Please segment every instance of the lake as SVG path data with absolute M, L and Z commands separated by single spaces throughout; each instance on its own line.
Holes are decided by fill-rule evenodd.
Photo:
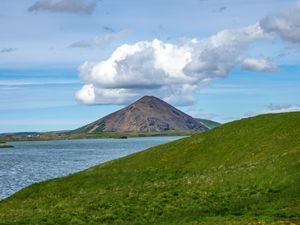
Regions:
M 11 149 L 0 149 L 0 199 L 6 198 L 21 189 L 31 184 L 52 178 L 60 177 L 83 170 L 92 166 L 114 159 L 121 157 L 161 144 L 182 138 L 178 136 L 170 137 L 145 137 L 122 139 L 92 139 L 70 140 L 22 142 L 12 142 L 15 148 Z

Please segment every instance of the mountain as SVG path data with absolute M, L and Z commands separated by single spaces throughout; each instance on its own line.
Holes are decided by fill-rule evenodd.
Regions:
M 172 106 L 158 98 L 151 96 L 145 96 L 140 99 L 132 104 L 116 112 L 110 114 L 92 123 L 78 129 L 74 132 L 90 133 L 99 132 L 129 132 L 133 131 L 144 132 L 152 131 L 189 130 L 195 130 L 204 131 L 209 129 L 205 125 L 195 119 Z
M 210 129 L 212 129 L 222 125 L 222 124 L 215 121 L 210 120 L 206 119 L 201 119 L 197 118 L 196 120 L 204 125 Z
M 201 133 L 102 164 L 72 175 L 32 185 L 24 189 L 5 200 L 0 202 L 0 224 L 109 224 L 113 225 L 122 224 L 162 224 L 190 225 L 195 224 L 267 224 L 271 225 L 284 224 L 289 225 L 300 224 L 300 112 L 263 115 L 226 124 L 206 132 Z

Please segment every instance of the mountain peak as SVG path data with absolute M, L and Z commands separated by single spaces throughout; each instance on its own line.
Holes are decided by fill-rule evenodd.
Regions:
M 154 96 L 146 96 L 148 95 L 144 96 L 132 104 L 140 102 L 143 102 L 158 101 L 162 101 L 162 100 Z
M 106 131 L 107 132 L 128 132 L 135 131 L 139 132 L 158 131 L 181 130 L 197 130 L 204 131 L 208 129 L 207 127 L 190 116 L 179 110 L 169 104 L 158 98 L 154 96 L 145 96 L 128 106 L 107 116 L 79 129 L 80 131 L 89 132 L 89 133 Z
M 158 98 L 154 96 L 150 96 L 146 95 L 142 97 L 138 100 L 149 99 L 158 99 Z

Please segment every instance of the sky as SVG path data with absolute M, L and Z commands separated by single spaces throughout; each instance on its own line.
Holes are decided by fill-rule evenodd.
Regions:
M 300 64 L 300 1 L 292 0 L 150 0 L 2 0 L 0 12 L 0 132 L 47 131 L 74 129 L 93 121 L 121 108 L 145 95 L 154 95 L 177 107 L 191 116 L 215 120 L 223 123 L 259 114 L 300 110 Z

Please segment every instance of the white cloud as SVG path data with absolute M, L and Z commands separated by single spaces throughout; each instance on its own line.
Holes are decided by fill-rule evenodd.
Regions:
M 269 72 L 274 72 L 278 69 L 277 66 L 270 63 L 266 60 L 264 59 L 246 58 L 242 63 L 241 68 L 243 69 L 241 70 L 252 71 Z
M 117 40 L 121 39 L 130 34 L 130 31 L 126 30 L 118 32 L 107 34 L 103 36 L 99 36 L 93 39 L 85 41 L 82 41 L 76 42 L 70 45 L 71 48 L 86 48 L 101 47 L 106 46 Z
M 225 77 L 229 75 L 230 71 L 238 65 L 245 70 L 267 72 L 273 72 L 278 68 L 262 58 L 249 58 L 247 50 L 251 44 L 260 39 L 268 39 L 273 38 L 277 35 L 283 39 L 295 43 L 300 43 L 300 3 L 295 7 L 288 11 L 274 16 L 266 17 L 256 24 L 236 30 L 224 30 L 206 39 L 186 39 L 176 43 L 167 43 L 156 39 L 152 41 L 141 41 L 131 45 L 125 44 L 116 49 L 110 57 L 106 60 L 98 62 L 85 62 L 79 69 L 81 79 L 85 84 L 81 90 L 77 92 L 76 97 L 81 103 L 96 104 L 121 104 L 129 102 L 147 94 L 155 95 L 168 101 L 172 104 L 183 105 L 193 104 L 194 100 L 192 96 L 206 83 L 215 78 Z
M 83 88 L 76 93 L 76 98 L 85 104 L 96 104 L 94 103 L 100 101 L 99 97 L 101 96 L 101 104 L 121 104 L 128 101 L 128 99 L 131 99 L 131 97 L 134 97 L 134 93 L 129 92 L 125 89 L 107 89 L 95 88 L 93 84 L 87 84 L 89 85 L 84 85 Z
M 298 105 L 292 105 L 286 104 L 278 105 L 272 104 L 270 105 L 265 109 L 261 112 L 260 113 L 260 114 L 275 113 L 292 112 L 300 111 L 300 106 Z
M 61 80 L 42 79 L 0 79 L 0 86 L 17 86 L 36 85 L 47 85 L 72 84 L 77 84 L 80 82 L 77 80 L 65 80 L 59 79 Z
M 248 117 L 264 114 L 280 113 L 291 112 L 296 112 L 300 111 L 300 105 L 281 104 L 280 104 L 271 104 L 264 109 L 260 111 L 256 112 L 251 112 L 245 113 L 245 116 Z
M 38 11 L 43 10 L 55 12 L 66 12 L 73 13 L 86 14 L 90 14 L 95 10 L 96 6 L 96 1 L 76 0 L 42 0 L 35 2 L 28 10 L 32 12 L 33 11 Z
M 95 90 L 93 85 L 91 84 L 87 84 L 89 85 L 84 85 L 81 90 L 79 90 L 76 94 L 76 98 L 82 102 L 82 103 L 87 104 L 91 104 L 95 102 Z
M 116 49 L 111 56 L 106 60 L 96 63 L 85 62 L 79 69 L 81 78 L 85 84 L 81 90 L 77 92 L 76 97 L 81 103 L 96 104 L 108 104 L 125 103 L 141 96 L 149 93 L 165 99 L 172 104 L 181 105 L 185 105 L 193 103 L 194 101 L 191 95 L 202 85 L 211 79 L 217 77 L 226 77 L 233 68 L 242 61 L 244 53 L 250 43 L 256 40 L 265 37 L 258 24 L 238 30 L 226 30 L 218 33 L 210 38 L 202 40 L 192 39 L 187 39 L 177 43 L 166 43 L 156 39 L 152 41 L 142 41 L 131 45 L 125 44 Z
M 268 16 L 264 18 L 260 21 L 260 25 L 264 31 L 265 32 L 272 35 L 276 35 L 282 38 L 283 39 L 291 42 L 300 44 L 300 1 L 298 1 L 298 3 L 292 8 L 282 13 L 270 16 Z
M 0 48 L 0 53 L 9 53 L 13 52 L 17 50 L 16 48 L 2 48 L 1 50 Z

